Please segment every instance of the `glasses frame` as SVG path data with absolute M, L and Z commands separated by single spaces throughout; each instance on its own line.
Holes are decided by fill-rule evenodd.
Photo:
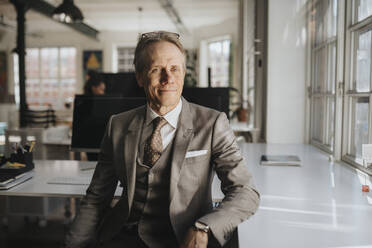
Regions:
M 177 39 L 180 39 L 180 34 L 174 32 L 162 31 L 152 31 L 154 32 L 149 32 L 141 34 L 141 40 L 143 39 L 160 38 L 164 36 L 168 36 L 173 37 Z

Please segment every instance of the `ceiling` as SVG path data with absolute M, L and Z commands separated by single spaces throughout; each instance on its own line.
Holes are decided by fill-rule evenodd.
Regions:
M 161 5 L 159 0 L 75 0 L 74 2 L 81 10 L 84 16 L 84 22 L 101 32 L 106 31 L 115 31 L 113 32 L 127 31 L 142 32 L 152 30 L 162 30 L 177 31 L 176 27 Z M 237 18 L 239 5 L 239 0 L 173 0 L 172 2 L 182 21 L 187 30 L 192 33 L 197 29 L 203 27 L 218 24 L 230 19 Z M 26 16 L 27 22 L 27 31 L 31 33 L 54 31 L 65 31 L 70 29 L 68 27 L 52 20 L 34 11 L 28 11 Z M 0 16 L 4 15 L 4 22 L 16 26 L 16 14 L 13 5 L 7 0 L 0 0 Z M 47 0 L 47 2 L 55 6 L 60 4 L 63 0 Z M 142 7 L 142 11 L 138 11 L 139 7 Z

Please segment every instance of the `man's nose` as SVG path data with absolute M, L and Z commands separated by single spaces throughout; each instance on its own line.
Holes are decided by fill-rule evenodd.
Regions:
M 165 69 L 162 69 L 161 74 L 160 83 L 165 84 L 170 83 L 172 81 L 172 77 L 170 73 Z

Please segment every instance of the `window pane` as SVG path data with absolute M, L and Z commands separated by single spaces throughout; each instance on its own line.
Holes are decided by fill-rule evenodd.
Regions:
M 327 88 L 328 92 L 335 93 L 336 69 L 336 45 L 334 42 L 333 44 L 329 46 L 328 61 L 328 86 Z
M 229 86 L 229 71 L 230 49 L 230 40 L 221 40 L 223 41 L 210 42 L 208 45 L 208 63 L 211 70 L 211 79 L 213 87 L 225 87 Z
M 58 48 L 42 48 L 41 51 L 41 65 L 42 75 L 40 75 L 44 78 L 57 78 L 58 76 Z
M 314 92 L 320 92 L 325 88 L 326 70 L 326 56 L 325 49 L 320 49 L 316 51 L 315 58 L 315 72 L 314 79 L 315 77 L 314 88 Z
M 41 103 L 39 103 L 40 91 L 40 83 L 39 79 L 35 79 L 27 78 L 26 81 L 26 86 L 27 104 L 30 106 L 37 106 Z
M 60 65 L 61 77 L 64 78 L 75 78 L 76 74 L 76 70 L 75 72 L 76 66 L 76 59 L 75 61 L 76 55 L 76 49 L 74 48 L 61 48 L 60 51 Z
M 356 89 L 358 92 L 362 92 L 369 91 L 370 87 L 371 59 L 371 31 L 369 31 L 364 33 L 359 36 L 359 40 L 357 53 L 357 57 L 356 80 Z
M 230 54 L 230 42 L 231 41 L 227 40 L 223 42 L 223 53 L 225 61 L 227 60 L 228 61 Z
M 20 104 L 20 100 L 19 77 L 19 65 L 18 54 L 14 53 L 13 54 L 13 66 L 14 84 L 14 89 L 15 101 L 18 106 Z
M 357 98 L 355 97 L 352 101 L 352 121 L 353 119 L 352 128 L 351 145 L 351 149 L 350 153 L 357 158 L 361 158 L 362 148 L 362 144 L 368 144 L 368 129 L 369 121 L 368 123 L 369 111 L 369 97 L 361 97 Z
M 118 57 L 118 71 L 121 72 L 132 72 L 134 71 L 134 67 L 133 62 L 134 58 L 135 48 L 125 47 L 118 47 L 117 51 Z
M 328 133 L 327 138 L 326 145 L 328 145 L 333 152 L 334 142 L 334 132 L 335 118 L 334 120 L 335 114 L 335 98 L 333 97 L 328 97 Z
M 323 143 L 323 129 L 324 111 L 324 100 L 321 98 L 320 98 L 316 97 L 318 98 L 313 98 L 313 107 L 312 120 L 313 118 L 312 125 L 312 138 L 317 141 Z
M 316 44 L 317 44 L 321 43 L 324 39 L 324 20 L 325 10 L 324 5 L 325 1 L 319 1 L 316 7 L 316 15 L 315 19 L 316 23 L 316 31 L 315 36 Z
M 329 4 L 327 7 L 326 18 L 327 16 L 327 36 L 328 38 L 336 36 L 337 32 L 337 1 L 339 0 L 330 0 Z M 326 0 L 325 2 L 327 2 Z
M 63 101 L 66 101 L 67 98 L 74 97 L 75 91 L 75 79 L 65 79 L 61 80 L 61 86 L 62 90 L 61 93 L 61 97 Z
M 366 18 L 372 14 L 372 0 L 359 0 L 355 1 L 360 3 L 359 4 L 357 7 L 358 21 L 360 21 Z
M 26 52 L 25 61 L 26 77 L 29 78 L 38 78 L 40 77 L 39 64 L 39 50 L 37 49 L 27 49 Z

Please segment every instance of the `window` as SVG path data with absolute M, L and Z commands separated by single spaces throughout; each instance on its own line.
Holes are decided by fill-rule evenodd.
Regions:
M 133 63 L 135 51 L 135 48 L 122 47 L 118 47 L 117 50 L 117 71 L 120 72 L 134 72 L 134 67 Z
M 362 21 L 363 20 L 372 15 L 372 1 L 370 0 L 355 0 L 354 3 L 356 8 L 355 9 L 357 13 L 356 13 L 355 17 L 357 17 L 353 20 L 357 20 L 356 22 Z
M 30 48 L 26 49 L 25 67 L 26 69 L 26 89 L 27 103 L 29 107 L 50 106 L 54 109 L 58 110 L 63 109 L 66 101 L 71 101 L 72 96 L 74 98 L 76 82 L 76 49 L 71 47 L 62 47 L 60 48 Z M 14 62 L 14 69 L 15 75 L 18 75 L 18 57 L 15 55 Z M 19 81 L 18 77 L 15 77 L 15 92 L 19 92 Z
M 337 0 L 329 0 L 325 1 L 318 1 L 315 6 L 313 20 L 315 24 L 315 30 L 312 48 L 312 65 L 313 71 L 312 75 L 311 100 L 311 139 L 312 143 L 317 145 L 327 151 L 332 153 L 334 149 L 335 122 L 336 76 L 336 64 L 337 30 Z
M 224 39 L 220 40 L 208 42 L 208 67 L 210 68 L 211 78 L 211 87 L 228 87 L 230 84 L 230 43 L 231 45 L 230 39 Z
M 372 97 L 372 77 L 371 73 L 372 67 L 371 59 L 372 55 L 372 22 L 371 18 L 372 12 L 372 0 L 353 0 L 354 8 L 354 12 L 352 17 L 353 23 L 348 29 L 348 34 L 351 41 L 347 44 L 350 57 L 352 62 L 347 70 L 350 72 L 349 76 L 346 80 L 346 86 L 345 103 L 344 123 L 345 127 L 344 132 L 346 144 L 343 148 L 343 158 L 347 161 L 359 166 L 363 165 L 362 158 L 362 144 L 372 143 L 371 137 L 372 137 L 371 123 L 370 122 L 372 117 L 370 104 Z

